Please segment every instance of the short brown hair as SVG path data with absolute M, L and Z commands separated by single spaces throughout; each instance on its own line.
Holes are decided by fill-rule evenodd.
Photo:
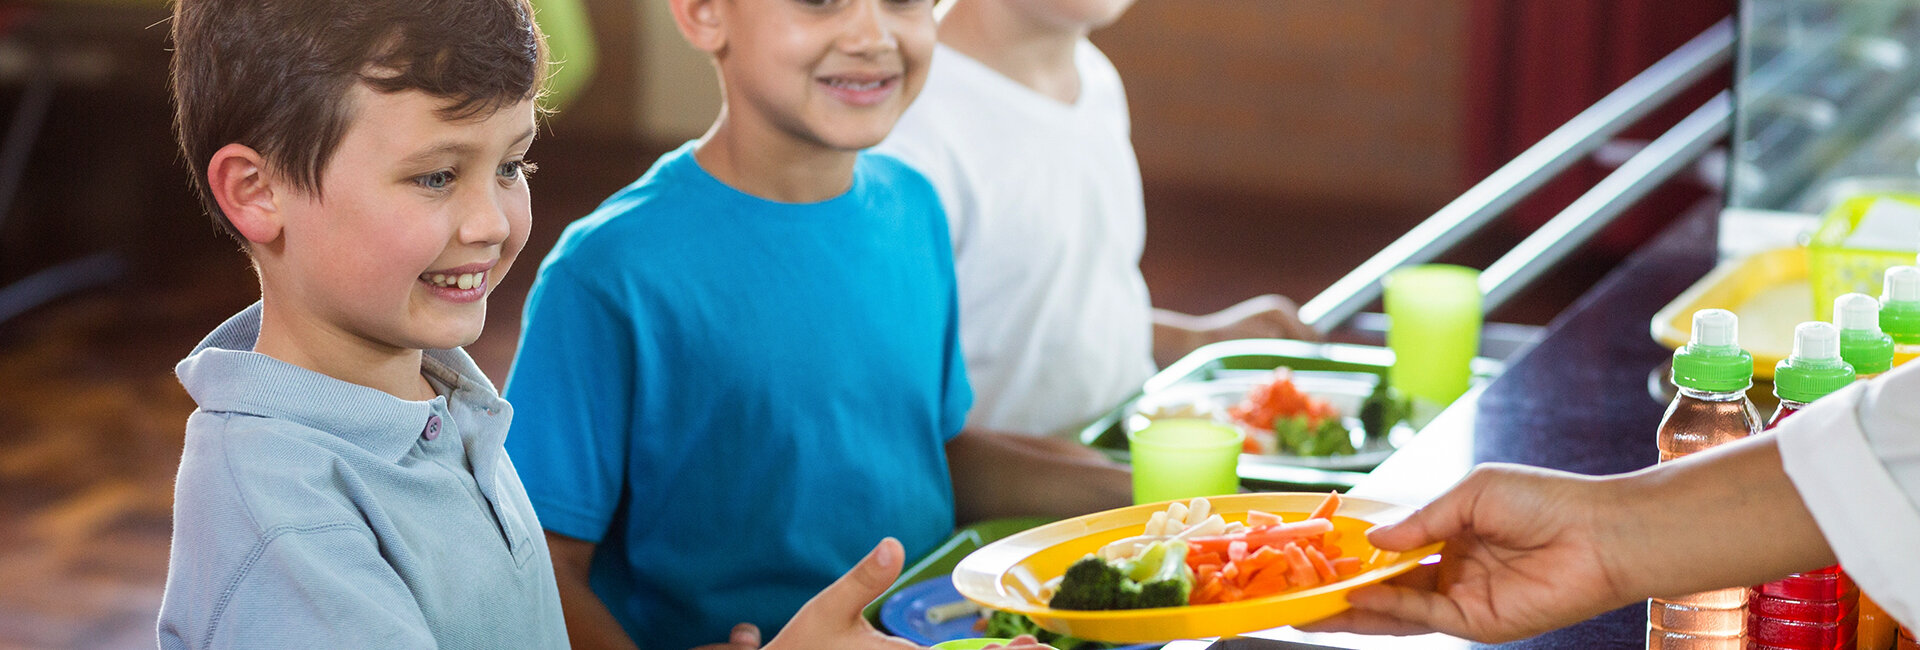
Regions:
M 235 142 L 252 147 L 304 192 L 319 193 L 321 175 L 353 116 L 348 91 L 359 82 L 381 92 L 418 90 L 449 101 L 440 111 L 443 119 L 456 120 L 483 116 L 538 94 L 546 77 L 544 39 L 533 19 L 529 0 L 177 0 L 172 20 L 174 125 L 195 189 L 217 228 L 246 244 L 212 197 L 205 167 L 216 150 Z

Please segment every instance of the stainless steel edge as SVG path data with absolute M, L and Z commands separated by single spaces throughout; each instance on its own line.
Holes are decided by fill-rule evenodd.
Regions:
M 1381 294 L 1381 280 L 1395 268 L 1430 261 L 1490 221 L 1619 132 L 1729 60 L 1732 56 L 1735 30 L 1731 19 L 1721 21 L 1590 106 L 1303 305 L 1298 312 L 1303 321 L 1322 333 L 1330 332 Z
M 1731 92 L 1723 91 L 1665 132 L 1483 271 L 1478 279 L 1486 311 L 1491 312 L 1526 287 L 1620 215 L 1628 207 L 1690 165 L 1730 131 L 1732 118 Z

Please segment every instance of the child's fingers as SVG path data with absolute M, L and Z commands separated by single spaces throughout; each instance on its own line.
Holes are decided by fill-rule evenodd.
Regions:
M 729 638 L 731 644 L 744 648 L 761 648 L 761 635 L 756 625 L 749 623 L 740 623 L 732 628 Z
M 904 551 L 902 546 L 896 539 L 889 537 L 884 539 L 864 558 L 853 568 L 816 596 L 810 604 L 828 608 L 832 611 L 843 612 L 854 618 L 859 618 L 861 609 L 878 597 L 893 583 L 900 573 Z

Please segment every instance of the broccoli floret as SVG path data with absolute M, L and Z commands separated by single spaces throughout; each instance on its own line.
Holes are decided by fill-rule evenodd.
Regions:
M 1040 627 L 1027 616 L 1010 612 L 996 610 L 990 614 L 985 632 L 985 637 L 1000 638 L 1010 638 L 1022 635 L 1032 635 L 1042 643 L 1064 650 L 1104 650 L 1114 647 L 1110 644 L 1080 639 L 1055 633 Z
M 1194 581 L 1186 563 L 1187 548 L 1184 542 L 1164 541 L 1150 545 L 1134 558 L 1114 563 L 1089 555 L 1070 566 L 1049 606 L 1056 609 L 1071 610 L 1109 610 L 1185 606 Z
M 1068 568 L 1056 593 L 1050 601 L 1049 606 L 1056 609 L 1073 610 L 1098 610 L 1121 609 L 1118 602 L 1125 591 L 1125 585 L 1131 582 L 1121 569 L 1093 555 L 1088 555 Z

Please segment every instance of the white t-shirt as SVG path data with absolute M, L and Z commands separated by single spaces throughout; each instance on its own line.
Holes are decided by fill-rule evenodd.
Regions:
M 1784 468 L 1845 570 L 1863 592 L 1909 628 L 1920 627 L 1920 485 L 1920 389 L 1920 363 L 1909 363 L 1867 384 L 1857 384 L 1820 400 L 1775 428 Z
M 963 351 L 975 396 L 969 427 L 1036 435 L 1068 435 L 1131 396 L 1153 372 L 1151 308 L 1139 262 L 1144 242 L 1144 209 L 1138 165 L 1130 142 L 1130 120 L 1120 77 L 1109 60 L 1084 39 L 1075 50 L 1081 93 L 1072 106 L 1041 94 L 944 45 L 937 47 L 926 87 L 880 148 L 921 169 L 940 192 L 952 235 L 959 294 Z

